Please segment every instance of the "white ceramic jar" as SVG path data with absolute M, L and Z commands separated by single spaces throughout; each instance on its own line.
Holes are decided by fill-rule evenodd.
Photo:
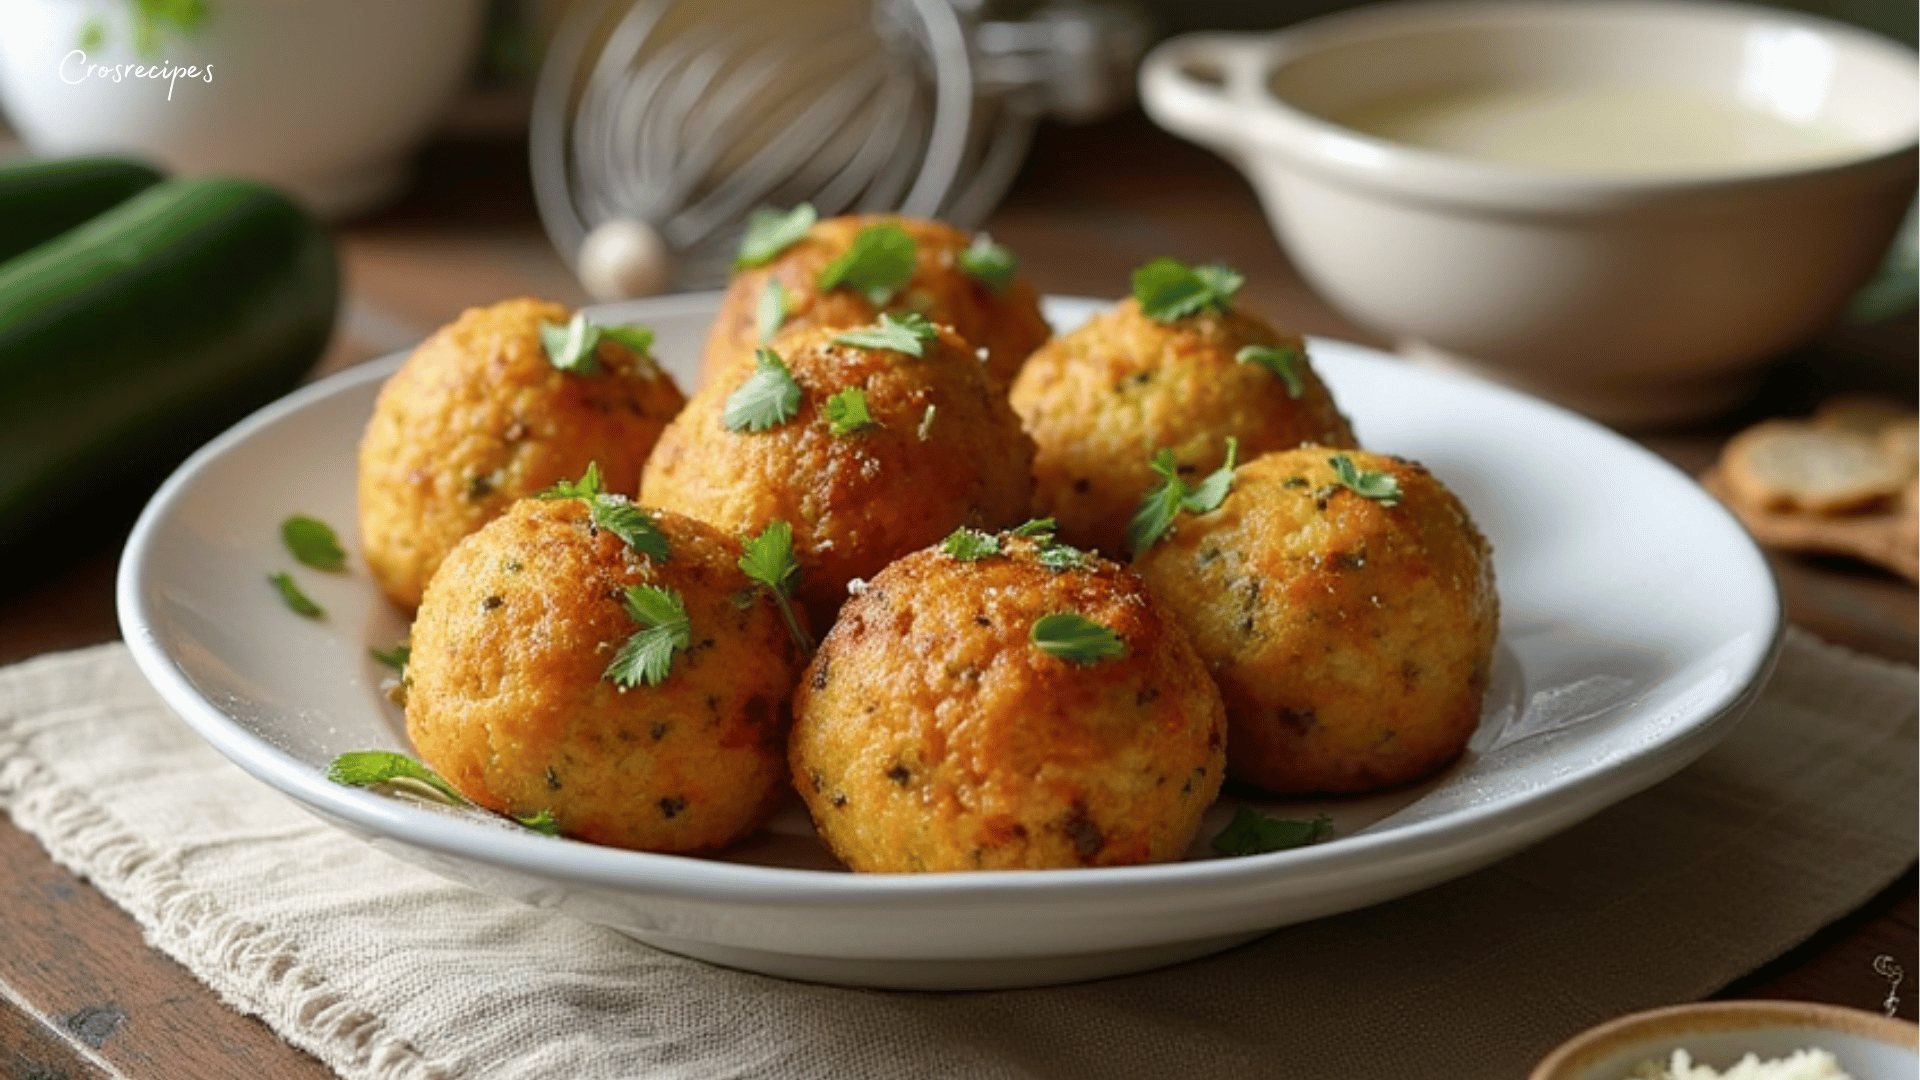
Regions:
M 1778 10 L 1704 0 L 1443 0 L 1371 6 L 1265 35 L 1194 34 L 1165 43 L 1147 58 L 1140 77 L 1144 106 L 1162 126 L 1222 153 L 1250 177 L 1286 250 L 1307 280 L 1355 320 L 1397 338 L 1404 354 L 1477 370 L 1625 427 L 1697 421 L 1733 405 L 1751 390 L 1764 361 L 1806 338 L 1834 316 L 1878 263 L 1915 188 L 1916 60 L 1911 50 L 1859 30 Z M 1837 132 L 1846 148 L 1820 154 L 1634 170 L 1508 162 L 1373 136 L 1342 123 L 1382 102 L 1441 96 L 1486 87 L 1717 96 L 1767 117 Z
M 281 184 L 324 215 L 340 217 L 371 207 L 396 193 L 405 179 L 407 155 L 444 111 L 472 71 L 483 14 L 482 0 L 211 0 L 173 5 L 185 20 L 143 22 L 136 0 L 0 0 L 0 102 L 30 150 L 45 157 L 110 150 L 139 154 L 176 173 L 236 173 Z

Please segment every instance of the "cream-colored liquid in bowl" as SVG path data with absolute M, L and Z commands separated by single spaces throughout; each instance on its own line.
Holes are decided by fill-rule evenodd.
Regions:
M 1845 132 L 1827 125 L 1792 120 L 1747 105 L 1730 95 L 1678 87 L 1575 87 L 1507 85 L 1478 87 L 1376 101 L 1328 119 L 1367 134 L 1431 150 L 1506 164 L 1588 173 L 1655 175 L 1814 162 L 1845 157 L 1859 144 Z

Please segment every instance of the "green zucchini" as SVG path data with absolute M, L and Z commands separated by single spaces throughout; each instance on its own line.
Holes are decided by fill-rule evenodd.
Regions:
M 92 526 L 122 523 L 103 511 L 111 505 L 136 512 L 156 482 L 192 450 L 252 410 L 292 389 L 324 350 L 339 301 L 340 277 L 332 238 L 310 214 L 273 187 L 232 179 L 173 179 L 158 184 L 72 230 L 0 265 L 0 551 L 19 550 L 42 556 L 76 545 Z
M 119 157 L 94 156 L 56 159 L 27 159 L 0 165 L 0 261 L 8 260 L 81 224 L 163 179 L 162 174 L 144 163 Z

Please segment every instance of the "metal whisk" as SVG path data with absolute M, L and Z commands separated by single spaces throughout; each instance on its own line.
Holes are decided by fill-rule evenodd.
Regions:
M 1034 124 L 1042 114 L 1086 120 L 1125 100 L 1145 34 L 1143 24 L 1124 8 L 1065 2 L 1048 4 L 1019 22 L 989 19 L 985 0 L 593 0 L 573 8 L 549 48 L 536 94 L 531 137 L 535 191 L 549 236 L 603 300 L 723 281 L 744 220 L 755 208 L 811 202 L 822 215 L 890 210 L 974 226 L 994 207 L 1023 158 Z

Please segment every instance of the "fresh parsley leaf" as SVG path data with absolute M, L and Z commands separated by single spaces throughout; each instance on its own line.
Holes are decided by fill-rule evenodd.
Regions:
M 1272 818 L 1243 803 L 1239 807 L 1234 818 L 1212 839 L 1211 846 L 1219 854 L 1231 856 L 1253 855 L 1305 846 L 1330 837 L 1333 831 L 1331 818 L 1322 812 L 1309 821 Z
M 602 676 L 625 689 L 641 684 L 657 685 L 670 674 L 675 649 L 684 650 L 691 644 L 690 624 L 682 599 L 676 591 L 653 586 L 628 586 L 623 604 L 628 615 L 641 627 L 624 642 Z
M 964 562 L 973 562 L 1000 553 L 1000 542 L 995 535 L 962 526 L 947 536 L 941 545 L 944 554 Z
M 543 322 L 540 327 L 540 335 L 543 348 L 552 366 L 559 370 L 581 375 L 592 375 L 599 370 L 595 351 L 603 329 L 588 321 L 583 313 L 576 313 L 565 326 Z
M 831 434 L 837 436 L 848 436 L 870 427 L 879 427 L 878 423 L 870 415 L 864 390 L 859 387 L 847 387 L 829 397 L 825 406 Z
M 346 554 L 332 528 L 320 520 L 305 515 L 292 515 L 282 523 L 281 532 L 284 543 L 299 562 L 314 568 L 331 572 L 339 572 L 345 569 Z
M 770 349 L 757 349 L 755 371 L 726 399 L 721 422 L 730 431 L 763 431 L 791 419 L 798 412 L 801 396 L 801 388 L 781 358 Z
M 1034 623 L 1030 632 L 1030 640 L 1045 653 L 1082 665 L 1093 665 L 1104 659 L 1125 655 L 1125 645 L 1113 630 L 1075 612 L 1055 612 L 1043 616 Z
M 1196 485 L 1190 487 L 1178 474 L 1178 465 L 1171 449 L 1161 447 L 1149 462 L 1150 468 L 1161 477 L 1160 482 L 1145 493 L 1129 524 L 1129 546 L 1137 557 L 1161 537 L 1181 510 L 1196 514 L 1209 512 L 1217 508 L 1231 489 L 1237 453 L 1237 439 L 1228 436 L 1226 460 L 1222 466 Z
M 369 653 L 374 660 L 399 672 L 403 672 L 410 659 L 410 647 L 406 644 L 397 644 L 387 651 L 376 648 L 370 648 Z
M 1153 545 L 1172 523 L 1187 495 L 1186 486 L 1177 473 L 1177 464 L 1171 448 L 1160 448 L 1149 461 L 1150 468 L 1161 477 L 1161 481 L 1145 493 L 1129 523 L 1128 536 L 1130 550 L 1137 556 Z
M 766 280 L 756 306 L 755 321 L 757 341 L 763 344 L 772 338 L 785 323 L 791 307 L 791 297 L 779 279 L 770 274 Z
M 804 202 L 784 212 L 771 208 L 758 208 L 750 214 L 739 250 L 733 264 L 736 269 L 747 269 L 765 264 L 802 238 L 817 220 L 817 214 L 812 204 Z
M 635 551 L 658 560 L 666 560 L 670 555 L 667 538 L 656 526 L 647 512 L 623 496 L 610 494 L 596 494 L 588 499 L 592 522 L 598 527 L 613 533 Z
M 1191 267 L 1171 257 L 1161 257 L 1144 264 L 1132 274 L 1133 294 L 1145 316 L 1158 321 L 1171 322 L 1209 309 L 1223 313 L 1230 310 L 1235 295 L 1244 283 L 1244 277 L 1224 266 Z
M 408 756 L 396 752 L 375 750 L 350 752 L 339 755 L 330 763 L 325 775 L 329 781 L 348 786 L 365 787 L 400 781 L 413 781 L 436 793 L 444 801 L 457 806 L 473 805 L 468 799 L 435 771 Z
M 1018 270 L 1017 259 L 1009 249 L 994 242 L 989 235 L 982 233 L 974 237 L 968 249 L 960 253 L 957 261 L 963 271 L 987 285 L 996 293 L 1003 293 L 1012 285 Z
M 600 494 L 602 490 L 601 479 L 596 461 L 590 462 L 579 481 L 560 480 L 551 487 L 538 493 L 535 497 L 541 500 L 584 498 L 589 499 Z
M 1299 399 L 1304 391 L 1304 382 L 1299 366 L 1301 357 L 1298 350 L 1290 346 L 1278 348 L 1258 345 L 1247 345 L 1236 353 L 1235 358 L 1238 363 L 1254 363 L 1264 368 L 1284 383 L 1290 399 Z
M 1181 501 L 1181 508 L 1193 514 L 1207 513 L 1217 509 L 1232 488 L 1237 452 L 1237 439 L 1230 436 L 1226 439 L 1227 453 L 1223 465 L 1191 489 Z
M 637 354 L 647 355 L 655 340 L 655 334 L 650 328 L 639 325 L 610 325 L 599 327 L 601 336 L 613 340 Z
M 884 307 L 901 287 L 911 278 L 915 268 L 916 247 L 912 238 L 897 225 L 867 225 L 857 235 L 849 250 L 822 269 L 817 281 L 818 289 L 827 290 L 844 285 L 867 298 L 875 307 Z
M 1040 537 L 1049 537 L 1057 531 L 1057 520 L 1052 517 L 1032 519 L 1010 530 L 1010 535 L 1027 538 Z
M 1338 483 L 1359 495 L 1379 502 L 1388 507 L 1397 505 L 1403 494 L 1395 477 L 1385 471 L 1359 470 L 1348 455 L 1340 454 L 1328 459 Z
M 287 572 L 277 572 L 268 576 L 268 580 L 279 592 L 287 607 L 296 613 L 312 619 L 319 619 L 325 616 L 324 609 L 304 594 Z
M 549 807 L 530 815 L 513 815 L 513 819 L 527 829 L 550 836 L 559 836 L 561 830 Z
M 1051 570 L 1060 571 L 1083 568 L 1091 563 L 1091 557 L 1086 552 L 1067 544 L 1057 541 L 1049 534 L 1039 538 L 1036 559 L 1044 566 Z
M 744 541 L 744 553 L 737 565 L 750 578 L 766 587 L 772 594 L 794 640 L 803 652 L 810 652 L 814 643 L 800 625 L 791 605 L 791 595 L 798 584 L 799 564 L 793 549 L 791 525 L 782 520 L 773 520 L 759 534 Z
M 875 324 L 841 333 L 833 339 L 834 343 L 870 349 L 883 349 L 896 351 L 918 358 L 924 357 L 926 344 L 937 338 L 937 332 L 933 325 L 917 313 L 908 312 L 898 314 L 882 313 Z

